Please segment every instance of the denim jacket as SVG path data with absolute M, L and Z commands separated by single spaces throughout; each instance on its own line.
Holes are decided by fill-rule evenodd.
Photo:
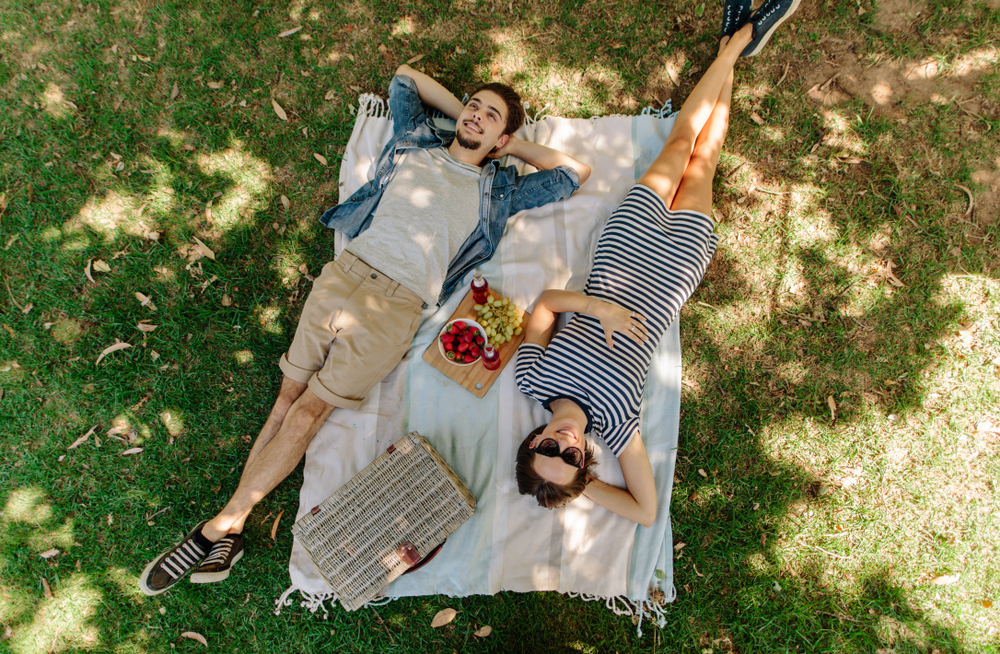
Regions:
M 457 254 L 450 263 L 438 304 L 444 303 L 467 272 L 493 257 L 509 217 L 517 212 L 565 199 L 579 188 L 579 177 L 576 170 L 563 166 L 526 175 L 518 175 L 514 166 L 501 167 L 496 159 L 488 159 L 482 169 L 479 186 L 480 198 L 477 226 L 461 246 Z M 389 90 L 389 106 L 393 119 L 393 134 L 380 155 L 374 177 L 344 202 L 326 211 L 319 220 L 324 226 L 338 230 L 352 239 L 368 228 L 395 165 L 395 154 L 411 148 L 436 148 L 449 146 L 455 135 L 453 131 L 436 126 L 427 113 L 419 98 L 415 82 L 408 76 L 396 75 L 391 82 Z

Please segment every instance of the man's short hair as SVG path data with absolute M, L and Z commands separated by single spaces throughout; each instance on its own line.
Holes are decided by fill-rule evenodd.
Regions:
M 589 482 L 596 477 L 590 470 L 596 463 L 593 445 L 587 444 L 584 449 L 584 464 L 569 484 L 559 485 L 544 479 L 534 470 L 533 465 L 536 453 L 529 449 L 530 442 L 543 431 L 546 425 L 542 425 L 531 432 L 520 445 L 517 452 L 515 474 L 520 494 L 535 496 L 540 506 L 551 509 L 559 508 L 580 496 Z
M 514 133 L 524 124 L 525 118 L 525 112 L 523 108 L 521 98 L 517 92 L 512 88 L 506 85 L 499 83 L 490 83 L 477 88 L 469 97 L 473 97 L 478 93 L 485 90 L 496 94 L 503 100 L 507 107 L 508 113 L 505 128 L 503 133 L 509 135 Z

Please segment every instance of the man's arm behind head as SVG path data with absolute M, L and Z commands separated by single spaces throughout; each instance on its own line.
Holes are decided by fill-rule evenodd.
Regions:
M 415 70 L 404 63 L 398 67 L 396 74 L 409 77 L 415 82 L 419 96 L 422 102 L 440 111 L 453 120 L 458 118 L 464 106 L 460 100 L 439 83 L 427 75 Z

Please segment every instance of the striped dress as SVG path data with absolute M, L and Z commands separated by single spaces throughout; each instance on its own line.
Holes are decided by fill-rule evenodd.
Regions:
M 645 318 L 650 338 L 641 346 L 620 332 L 614 335 L 614 349 L 608 349 L 599 319 L 577 313 L 545 348 L 535 344 L 523 344 L 518 351 L 516 379 L 520 392 L 541 402 L 546 409 L 554 399 L 570 398 L 584 410 L 588 418 L 587 432 L 600 435 L 618 457 L 638 430 L 641 400 L 652 356 L 661 337 L 700 282 L 715 251 L 718 241 L 711 218 L 695 211 L 669 211 L 661 197 L 645 186 L 635 185 L 610 218 L 599 239 L 594 264 L 583 293 L 640 312 Z

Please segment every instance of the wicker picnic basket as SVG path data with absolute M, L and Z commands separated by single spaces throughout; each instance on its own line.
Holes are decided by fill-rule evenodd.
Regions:
M 395 444 L 322 503 L 295 523 L 292 530 L 347 611 L 353 611 L 371 601 L 393 580 L 427 562 L 439 549 L 446 537 L 472 516 L 477 501 L 463 482 L 426 440 L 414 431 Z

